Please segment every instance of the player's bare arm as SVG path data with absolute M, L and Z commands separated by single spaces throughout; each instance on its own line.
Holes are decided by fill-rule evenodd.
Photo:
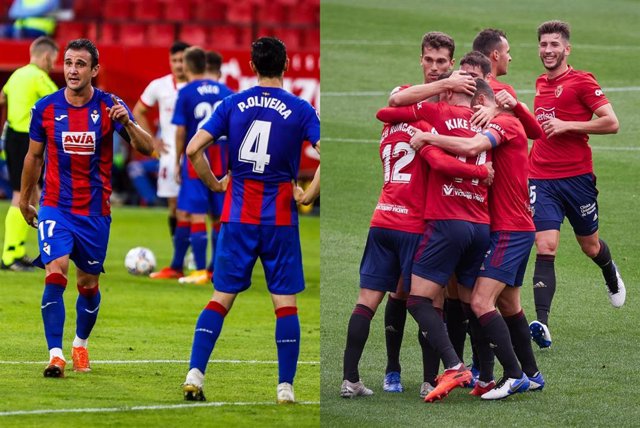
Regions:
M 215 192 L 225 192 L 228 184 L 228 178 L 226 175 L 220 182 L 215 176 L 212 171 L 209 163 L 205 155 L 205 149 L 214 143 L 214 136 L 204 130 L 199 129 L 187 145 L 186 153 L 199 177 L 205 185 Z
M 114 97 L 112 95 L 112 99 L 114 103 L 113 107 L 107 107 L 107 111 L 111 120 L 116 121 L 123 125 L 129 136 L 131 145 L 139 152 L 146 155 L 150 155 L 153 151 L 152 137 L 134 121 L 130 120 L 128 112 L 124 106 Z
M 147 114 L 149 110 L 139 99 L 132 112 L 136 121 L 139 125 L 141 127 L 150 134 L 151 134 L 152 129 L 147 118 Z M 161 139 L 153 137 L 152 141 L 154 150 L 157 155 L 169 153 L 167 147 Z
M 388 102 L 389 106 L 403 106 L 413 104 L 425 100 L 448 90 L 456 92 L 462 92 L 471 95 L 475 92 L 475 80 L 469 75 L 459 71 L 454 71 L 449 78 L 429 83 L 411 86 L 400 91 L 394 91 L 390 96 Z
M 589 121 L 564 121 L 556 118 L 548 120 L 541 125 L 548 139 L 552 137 L 568 132 L 574 132 L 588 134 L 614 134 L 618 132 L 619 128 L 619 123 L 616 115 L 610 103 L 600 107 L 594 111 L 596 118 Z
M 181 184 L 181 170 L 180 165 L 182 156 L 184 152 L 186 135 L 186 127 L 183 125 L 176 125 L 176 134 L 175 138 L 176 148 L 176 154 L 175 161 L 176 159 L 175 170 L 175 179 L 178 184 Z
M 33 227 L 37 229 L 37 211 L 34 205 L 30 204 L 36 191 L 38 182 L 44 161 L 44 154 L 45 148 L 44 144 L 30 140 L 28 152 L 24 160 L 24 165 L 21 180 L 21 190 L 19 208 L 26 222 Z
M 318 166 L 313 179 L 309 185 L 306 190 L 304 190 L 298 186 L 294 186 L 294 198 L 298 204 L 309 205 L 313 203 L 320 193 L 320 166 Z M 316 151 L 320 154 L 320 142 L 318 141 L 315 146 Z

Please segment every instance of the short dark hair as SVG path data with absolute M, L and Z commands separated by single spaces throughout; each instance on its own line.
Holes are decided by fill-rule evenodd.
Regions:
M 185 51 L 186 49 L 190 47 L 190 45 L 184 42 L 180 41 L 175 41 L 170 48 L 170 54 L 172 55 L 176 53 Z
M 57 52 L 59 51 L 59 47 L 55 40 L 47 36 L 40 36 L 33 41 L 30 46 L 30 55 L 39 54 L 46 51 L 50 51 Z
M 542 35 L 546 34 L 550 34 L 557 33 L 561 35 L 565 41 L 570 41 L 570 28 L 569 23 L 557 20 L 553 20 L 542 23 L 539 27 L 537 31 L 538 35 L 538 41 L 540 41 Z
M 474 51 L 478 51 L 489 57 L 492 52 L 497 49 L 497 46 L 502 43 L 502 38 L 506 38 L 506 34 L 503 30 L 489 28 L 481 31 L 475 38 L 472 46 Z
M 85 50 L 89 52 L 91 56 L 92 63 L 91 64 L 91 69 L 99 64 L 99 53 L 97 48 L 91 40 L 87 39 L 77 39 L 69 42 L 66 46 L 65 51 L 65 55 L 68 50 Z
M 251 44 L 251 59 L 257 71 L 261 76 L 268 77 L 280 77 L 284 71 L 287 56 L 285 44 L 279 39 L 272 37 L 261 37 Z
M 205 52 L 202 48 L 195 46 L 187 48 L 184 52 L 184 62 L 188 70 L 193 74 L 204 74 L 206 67 L 206 57 Z
M 491 72 L 491 62 L 489 58 L 481 52 L 477 51 L 471 51 L 464 56 L 460 61 L 460 66 L 467 64 L 473 67 L 480 67 L 481 70 L 484 77 Z
M 454 55 L 455 51 L 455 43 L 452 37 L 442 32 L 433 31 L 435 32 L 429 32 L 424 35 L 422 41 L 421 50 L 421 54 L 423 53 L 425 48 L 431 48 L 436 49 L 445 48 L 449 50 L 450 54 L 450 59 L 452 59 Z
M 210 73 L 220 73 L 223 60 L 222 55 L 217 52 L 213 51 L 206 51 L 206 71 Z
M 493 90 L 487 81 L 483 79 L 477 78 L 479 79 L 475 79 L 476 86 L 476 90 L 472 98 L 471 103 L 472 106 L 477 103 L 477 98 L 481 95 L 485 95 L 488 99 L 494 101 L 495 97 Z

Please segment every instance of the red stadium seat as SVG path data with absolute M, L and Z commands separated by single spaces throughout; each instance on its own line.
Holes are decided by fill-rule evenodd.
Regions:
M 75 16 L 75 19 L 81 20 L 84 19 L 94 19 L 100 17 L 101 13 L 101 4 L 100 0 L 74 0 L 73 4 L 73 8 Z
M 314 29 L 304 31 L 304 49 L 309 51 L 318 52 L 320 51 L 320 32 L 319 28 L 312 28 Z
M 118 40 L 118 36 L 119 30 L 118 25 L 113 23 L 105 23 L 100 26 L 99 37 L 99 44 L 117 44 Z
M 147 27 L 147 43 L 156 46 L 164 46 L 169 47 L 175 40 L 175 25 L 170 23 L 165 23 L 161 24 L 149 24 Z
M 213 26 L 211 33 L 212 46 L 214 49 L 219 51 L 227 49 L 236 49 L 238 45 L 238 36 L 237 29 L 233 26 Z
M 163 0 L 163 14 L 162 19 L 166 21 L 173 21 L 186 22 L 191 20 L 192 17 L 192 10 L 195 5 L 187 1 Z M 205 17 L 201 17 L 197 15 L 193 15 L 197 19 L 209 20 Z
M 253 7 L 251 3 L 242 1 L 240 2 L 235 2 L 228 4 L 226 12 L 226 19 L 229 23 L 238 24 L 251 24 L 253 21 Z
M 290 24 L 313 25 L 319 26 L 319 19 L 320 21 L 319 12 L 319 6 L 310 4 L 303 3 L 295 7 L 290 8 L 287 22 Z
M 178 39 L 192 45 L 197 45 L 204 48 L 206 47 L 208 39 L 208 32 L 210 31 L 210 27 L 204 25 L 194 24 L 183 24 L 180 29 Z
M 91 21 L 87 24 L 86 37 L 87 38 L 95 42 L 97 42 L 98 38 L 98 29 L 99 27 L 97 21 Z
M 238 40 L 237 48 L 243 50 L 250 50 L 251 43 L 253 42 L 253 29 L 250 27 L 239 27 L 237 30 L 238 36 L 237 40 Z
M 127 46 L 140 46 L 146 44 L 145 30 L 146 28 L 144 24 L 126 23 L 120 24 L 119 40 L 120 44 Z
M 195 0 L 193 8 L 194 8 L 193 19 L 209 22 L 221 22 L 225 21 L 227 5 L 223 2 L 207 0 Z
M 269 2 L 263 5 L 262 5 L 257 8 L 256 18 L 256 22 L 261 25 L 268 24 L 282 24 L 286 22 L 286 10 L 284 6 L 276 2 Z
M 304 48 L 303 32 L 301 30 L 293 28 L 277 28 L 273 30 L 273 35 L 281 40 L 286 46 L 288 51 L 298 51 Z
M 126 0 L 110 0 L 102 2 L 102 18 L 109 20 L 127 20 L 130 18 L 131 2 Z
M 138 21 L 156 21 L 160 19 L 163 14 L 164 4 L 159 0 L 139 0 L 132 2 L 133 10 L 132 19 Z
M 68 41 L 75 39 L 82 38 L 86 37 L 86 27 L 84 23 L 78 22 L 60 22 L 57 26 L 55 37 L 57 41 L 60 46 L 65 46 Z

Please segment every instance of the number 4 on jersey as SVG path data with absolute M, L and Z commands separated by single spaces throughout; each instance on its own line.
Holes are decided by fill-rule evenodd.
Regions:
M 253 172 L 260 173 L 264 173 L 265 167 L 270 161 L 270 156 L 267 151 L 271 126 L 271 122 L 259 120 L 254 120 L 251 125 L 241 144 L 238 156 L 239 161 L 245 162 L 253 164 Z

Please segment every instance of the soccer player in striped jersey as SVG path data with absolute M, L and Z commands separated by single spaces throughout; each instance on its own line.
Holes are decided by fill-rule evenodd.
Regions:
M 221 218 L 222 224 L 215 260 L 213 281 L 214 291 L 213 296 L 199 317 L 196 325 L 189 369 L 183 388 L 185 400 L 205 400 L 202 388 L 207 364 L 221 330 L 223 322 L 237 295 L 251 286 L 251 274 L 257 258 L 261 259 L 276 315 L 275 339 L 278 352 L 279 377 L 276 400 L 281 403 L 295 402 L 293 388 L 300 343 L 300 330 L 296 297 L 305 288 L 294 190 L 299 192 L 294 183 L 297 177 L 303 141 L 308 140 L 319 150 L 320 123 L 316 112 L 310 104 L 283 89 L 283 75 L 289 64 L 284 44 L 278 39 L 263 36 L 252 44 L 250 65 L 259 78 L 257 86 L 224 99 L 210 118 L 189 142 L 187 153 L 200 179 L 212 190 L 219 191 L 227 189 Z M 205 149 L 225 134 L 228 138 L 230 179 L 226 177 L 219 181 L 212 172 L 205 155 Z
M 44 371 L 44 377 L 63 377 L 66 362 L 62 350 L 62 340 L 65 316 L 63 296 L 68 280 L 69 260 L 73 261 L 77 268 L 77 327 L 72 352 L 74 370 L 84 372 L 90 370 L 87 348 L 88 338 L 96 321 L 101 298 L 98 284 L 106 255 L 111 219 L 110 214 L 111 174 L 113 158 L 113 135 L 115 131 L 141 153 L 150 154 L 153 149 L 151 136 L 134 122 L 131 112 L 118 98 L 91 85 L 92 80 L 100 72 L 98 50 L 87 38 L 70 41 L 64 52 L 64 76 L 68 86 L 40 100 L 33 108 L 29 134 L 30 143 L 23 170 L 20 209 L 27 223 L 37 228 L 40 254 L 36 262 L 46 270 L 45 286 L 41 305 L 45 334 L 51 359 Z M 30 204 L 43 164 L 46 168 L 39 212 Z
M 209 212 L 218 218 L 221 213 L 224 194 L 211 192 L 199 179 L 190 161 L 184 154 L 186 144 L 208 119 L 223 99 L 233 92 L 225 85 L 205 76 L 206 68 L 206 52 L 198 47 L 192 47 L 185 50 L 184 59 L 189 83 L 178 92 L 172 123 L 176 126 L 176 162 L 182 162 L 175 167 L 181 184 L 177 202 L 178 218 L 182 228 L 189 229 L 189 242 L 193 252 L 196 269 L 187 276 L 179 279 L 180 283 L 207 284 L 210 278 L 207 268 L 206 258 L 207 242 L 206 218 Z M 218 144 L 211 146 L 207 153 L 214 174 L 220 179 L 226 174 L 227 168 L 228 148 L 224 139 Z M 187 249 L 186 242 L 176 240 L 171 268 L 176 269 L 181 266 Z M 185 233 L 182 229 L 176 232 Z

